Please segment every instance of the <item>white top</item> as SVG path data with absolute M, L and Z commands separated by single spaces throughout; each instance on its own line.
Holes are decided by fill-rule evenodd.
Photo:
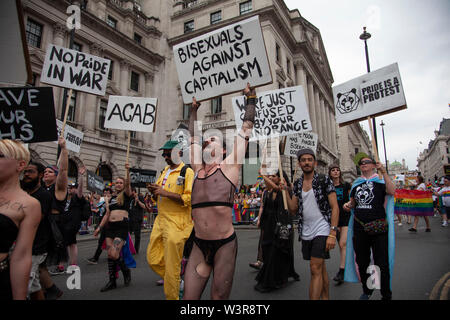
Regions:
M 417 190 L 426 191 L 426 187 L 425 183 L 421 183 L 417 188 Z
M 328 236 L 330 233 L 330 226 L 320 211 L 316 201 L 313 189 L 312 189 L 307 192 L 302 191 L 303 207 L 303 219 L 302 240 L 308 241 L 313 239 L 318 236 Z
M 450 207 L 450 185 L 449 187 L 445 187 L 441 188 L 438 194 L 442 196 L 442 201 L 444 206 L 446 207 Z

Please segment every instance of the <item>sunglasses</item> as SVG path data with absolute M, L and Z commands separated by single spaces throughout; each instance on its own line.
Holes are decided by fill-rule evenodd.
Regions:
M 360 162 L 360 165 L 372 164 L 376 164 L 377 163 L 371 160 L 364 160 Z
M 171 157 L 171 153 L 170 152 L 168 153 L 164 152 L 163 154 L 162 152 L 162 156 L 163 158 L 168 157 L 170 158 Z

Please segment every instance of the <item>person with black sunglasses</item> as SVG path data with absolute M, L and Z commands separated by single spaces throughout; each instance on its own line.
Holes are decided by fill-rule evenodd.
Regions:
M 167 300 L 178 300 L 181 280 L 180 276 L 184 245 L 192 232 L 193 224 L 191 216 L 191 199 L 192 185 L 194 178 L 194 173 L 192 169 L 187 167 L 182 161 L 178 162 L 176 153 L 174 148 L 178 145 L 178 141 L 169 140 L 160 149 L 167 164 L 156 183 L 147 185 L 148 189 L 152 194 L 158 208 L 158 214 L 154 222 L 150 239 L 147 249 L 147 261 L 152 270 L 158 274 L 163 279 L 164 291 Z

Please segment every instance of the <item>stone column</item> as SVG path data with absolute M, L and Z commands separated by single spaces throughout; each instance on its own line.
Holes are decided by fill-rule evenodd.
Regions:
M 324 112 L 321 107 L 320 103 L 319 94 L 318 90 L 315 87 L 313 91 L 314 93 L 314 97 L 316 114 L 317 118 L 317 132 L 319 136 L 323 143 L 326 140 L 324 127 L 326 126 L 324 115 Z
M 335 115 L 333 109 L 327 102 L 327 105 L 329 109 L 330 120 L 331 128 L 332 139 L 331 143 L 334 152 L 337 154 L 337 142 L 336 144 L 337 137 L 337 133 Z
M 323 139 L 324 143 L 328 148 L 329 146 L 329 135 L 328 137 L 329 126 L 328 121 L 329 123 L 328 117 L 327 110 L 326 110 L 322 100 L 319 93 L 317 93 L 319 98 L 319 103 L 322 116 L 322 121 Z
M 146 72 L 144 75 L 145 79 L 144 94 L 145 97 L 153 97 L 153 91 L 154 73 L 152 72 Z M 144 149 L 146 147 L 150 147 L 152 144 L 152 135 L 154 134 L 145 132 L 143 134 Z
M 120 85 L 120 92 L 122 96 L 128 96 L 129 81 L 129 75 L 130 71 L 131 63 L 124 59 L 123 59 L 121 60 L 120 61 L 120 78 L 118 82 Z M 125 144 L 128 138 L 128 132 L 124 130 L 120 130 L 118 136 L 124 139 L 125 139 Z
M 323 109 L 325 113 L 326 125 L 326 135 L 325 133 L 326 139 L 326 143 L 330 150 L 331 148 L 332 150 L 331 142 L 332 138 L 331 137 L 331 124 L 329 114 L 330 116 L 329 110 L 326 105 L 324 99 L 323 95 L 321 98 L 321 106 Z
M 85 130 L 90 131 L 95 131 L 97 119 L 98 119 L 98 115 L 97 110 L 99 110 L 99 103 L 97 95 L 90 94 L 86 94 L 86 102 L 83 108 L 84 120 L 84 124 Z M 97 56 L 102 56 L 103 49 L 99 44 L 93 43 L 90 47 L 90 54 Z
M 313 119 L 311 119 L 313 127 L 313 131 L 319 134 L 319 130 L 318 123 L 320 115 L 316 113 L 316 111 L 314 99 L 314 91 L 313 84 L 310 78 L 306 77 L 307 84 L 308 98 L 308 103 L 310 114 L 314 114 Z
M 53 44 L 63 47 L 65 47 L 64 43 L 67 33 L 67 27 L 64 25 L 60 23 L 55 23 L 53 26 Z M 56 116 L 59 120 L 61 114 L 63 97 L 62 99 L 63 92 L 63 89 L 59 87 L 55 86 L 54 85 L 53 89 L 55 108 Z

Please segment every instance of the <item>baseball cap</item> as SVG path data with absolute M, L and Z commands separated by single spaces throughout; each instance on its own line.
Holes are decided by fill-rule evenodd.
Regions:
M 167 141 L 161 148 L 158 149 L 161 150 L 170 150 L 174 148 L 174 147 L 178 145 L 179 142 L 178 141 L 171 140 Z

